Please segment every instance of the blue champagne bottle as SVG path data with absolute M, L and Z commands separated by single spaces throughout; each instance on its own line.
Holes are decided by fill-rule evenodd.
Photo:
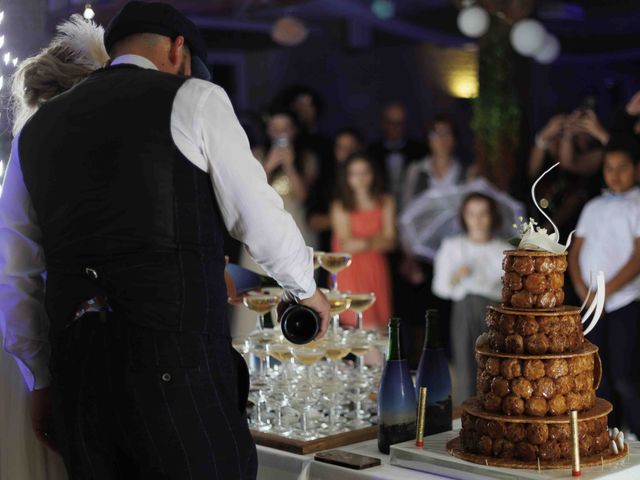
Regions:
M 431 435 L 452 429 L 452 384 L 447 360 L 440 336 L 439 314 L 437 310 L 431 309 L 426 311 L 426 328 L 424 345 L 416 376 L 416 400 L 419 395 L 420 387 L 427 387 L 427 406 L 424 430 L 426 435 Z
M 381 452 L 388 454 L 390 450 L 390 445 L 415 438 L 416 416 L 416 402 L 413 382 L 411 376 L 407 359 L 403 357 L 400 342 L 400 319 L 392 318 L 389 322 L 389 343 L 387 360 L 383 372 L 378 395 L 378 447 Z

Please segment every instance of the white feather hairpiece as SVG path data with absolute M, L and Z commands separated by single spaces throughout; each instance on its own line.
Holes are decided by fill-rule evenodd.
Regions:
M 67 49 L 72 56 L 72 61 L 77 64 L 86 66 L 91 69 L 96 70 L 103 67 L 108 62 L 109 58 L 108 54 L 104 45 L 104 28 L 91 20 L 87 20 L 78 14 L 74 14 L 66 21 L 57 26 L 57 33 L 52 41 L 51 45 L 58 45 Z

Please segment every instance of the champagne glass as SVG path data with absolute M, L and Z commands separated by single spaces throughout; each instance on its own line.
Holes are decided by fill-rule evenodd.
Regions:
M 276 342 L 267 344 L 266 348 L 268 355 L 282 363 L 282 375 L 286 381 L 288 379 L 288 368 L 293 357 L 290 344 L 283 342 L 281 343 Z
M 309 413 L 316 404 L 320 390 L 311 384 L 298 384 L 294 391 L 294 398 L 298 405 L 302 406 L 302 430 L 298 429 L 295 433 L 296 437 L 306 441 L 315 439 L 319 436 L 309 428 Z
M 388 347 L 388 337 L 380 333 L 373 339 L 373 344 L 378 350 L 383 358 L 383 364 L 386 363 L 386 359 Z
M 321 266 L 320 259 L 322 256 L 326 254 L 326 252 L 320 251 L 314 251 L 313 257 L 314 263 L 314 270 L 316 270 Z
M 347 253 L 324 253 L 319 259 L 320 266 L 331 273 L 331 291 L 337 291 L 338 287 L 337 274 L 351 264 L 352 258 L 351 254 Z
M 250 363 L 247 359 L 247 355 L 250 351 L 250 341 L 246 338 L 241 339 L 232 340 L 232 346 L 243 358 L 249 367 Z
M 333 333 L 325 337 L 324 341 L 326 352 L 325 356 L 332 364 L 333 378 L 336 382 L 338 379 L 338 362 L 350 352 L 350 346 L 346 337 L 335 333 Z
M 356 329 L 362 329 L 363 312 L 369 309 L 376 301 L 376 297 L 375 293 L 371 292 L 372 293 L 358 294 L 350 294 L 349 296 L 351 300 L 349 309 L 356 313 Z
M 334 378 L 322 383 L 322 392 L 324 399 L 328 401 L 329 423 L 327 427 L 327 432 L 333 434 L 342 431 L 342 428 L 339 423 L 339 412 L 338 414 L 339 403 L 336 395 L 344 388 L 344 383 L 339 382 L 337 378 Z
M 260 360 L 258 377 L 254 382 L 254 386 L 265 386 L 267 383 L 266 379 L 267 361 L 267 346 L 274 340 L 277 333 L 273 330 L 257 330 L 250 334 L 249 339 L 252 353 Z
M 339 325 L 339 315 L 348 309 L 351 304 L 350 295 L 336 291 L 330 291 L 325 289 L 321 289 L 325 294 L 330 306 L 330 312 L 332 316 L 332 332 L 337 335 L 340 330 Z
M 352 382 L 351 383 L 352 390 L 355 401 L 355 418 L 348 424 L 352 428 L 363 428 L 371 426 L 371 423 L 364 420 L 364 415 L 362 403 L 369 395 L 371 391 L 370 384 L 363 378 L 359 378 Z
M 306 380 L 307 384 L 312 385 L 313 383 L 312 370 L 312 366 L 323 358 L 326 353 L 326 348 L 320 343 L 319 343 L 312 347 L 307 346 L 309 345 L 301 346 L 293 346 L 292 351 L 294 358 L 299 362 L 306 367 Z
M 250 293 L 243 298 L 243 304 L 249 309 L 257 313 L 257 321 L 256 330 L 264 330 L 264 315 L 277 306 L 280 301 L 281 295 L 275 294 L 272 292 L 269 294 L 264 292 L 264 290 Z
M 358 357 L 356 372 L 358 377 L 362 378 L 363 374 L 363 358 L 372 346 L 372 340 L 366 331 L 362 330 L 354 330 L 350 332 L 348 343 L 351 352 Z
M 264 414 L 267 406 L 267 401 L 264 390 L 267 385 L 261 385 L 250 391 L 250 396 L 255 406 L 255 419 L 253 422 L 253 428 L 259 431 L 267 431 L 271 430 L 272 426 L 266 419 Z
M 290 405 L 289 401 L 290 391 L 290 384 L 284 376 L 281 378 L 274 379 L 271 385 L 271 389 L 270 393 L 272 398 L 277 404 L 275 425 L 272 426 L 271 431 L 272 432 L 280 435 L 287 436 L 293 431 L 289 424 L 284 422 L 283 413 L 284 408 Z

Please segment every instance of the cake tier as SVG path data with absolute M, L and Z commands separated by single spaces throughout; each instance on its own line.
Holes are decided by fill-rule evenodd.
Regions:
M 517 416 L 525 414 L 537 417 L 565 415 L 569 410 L 583 411 L 592 408 L 596 400 L 595 392 L 601 379 L 601 366 L 597 347 L 586 340 L 581 350 L 570 354 L 529 355 L 496 353 L 486 347 L 476 347 L 477 375 L 477 394 L 487 412 L 500 412 L 506 415 Z
M 580 311 L 579 307 L 569 307 L 565 306 L 548 311 L 526 310 L 503 307 L 489 307 L 485 318 L 488 329 L 488 338 L 491 349 L 498 352 L 538 354 L 574 352 L 582 348 L 584 340 Z
M 517 308 L 552 308 L 561 306 L 564 301 L 564 274 L 567 267 L 566 253 L 558 254 L 525 250 L 510 250 L 504 252 L 503 268 L 504 272 L 503 279 L 502 301 L 505 306 L 511 306 Z
M 512 417 L 487 413 L 483 411 L 481 402 L 476 397 L 463 402 L 462 429 L 460 433 L 461 444 L 464 451 L 491 457 L 529 461 L 551 461 L 571 459 L 571 439 L 569 419 L 567 415 L 552 418 Z M 610 439 L 607 427 L 607 416 L 612 410 L 611 404 L 604 399 L 597 399 L 594 407 L 579 414 L 578 427 L 580 456 L 603 455 L 610 447 Z

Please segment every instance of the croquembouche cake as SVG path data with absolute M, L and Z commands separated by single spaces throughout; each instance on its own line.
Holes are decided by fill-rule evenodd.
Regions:
M 589 308 L 565 306 L 563 289 L 567 261 L 566 246 L 559 243 L 559 233 L 549 218 L 555 232 L 549 234 L 532 220 L 521 225 L 517 249 L 504 251 L 502 305 L 488 308 L 486 315 L 487 332 L 480 336 L 476 344 L 477 380 L 476 396 L 463 402 L 462 427 L 459 436 L 447 445 L 449 452 L 455 456 L 477 463 L 515 468 L 570 468 L 572 457 L 569 412 L 575 409 L 578 413 L 579 450 L 582 465 L 598 465 L 615 461 L 627 454 L 628 449 L 622 433 L 609 427 L 607 419 L 612 407 L 609 402 L 596 396 L 602 372 L 598 348 L 583 336 L 598 322 L 604 303 L 604 277 L 599 275 L 595 298 Z M 535 184 L 532 193 L 535 202 Z

